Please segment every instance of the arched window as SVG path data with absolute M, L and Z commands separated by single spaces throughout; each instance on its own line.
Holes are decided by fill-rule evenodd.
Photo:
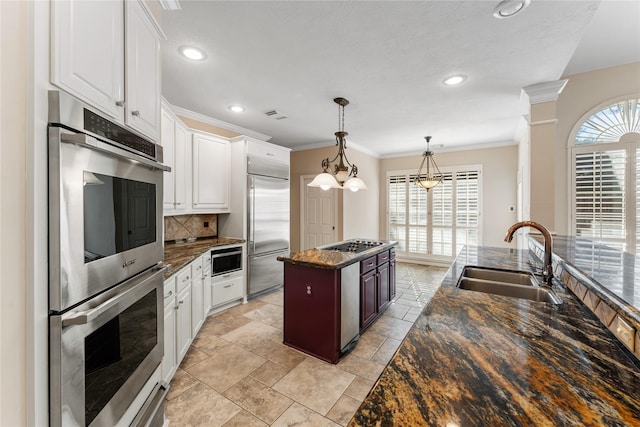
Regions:
M 640 179 L 638 173 L 640 169 L 640 100 L 636 98 L 609 103 L 594 110 L 574 128 L 574 138 L 571 142 L 572 181 L 572 230 L 576 236 L 589 238 L 632 253 L 640 253 L 640 213 L 638 209 L 640 201 Z

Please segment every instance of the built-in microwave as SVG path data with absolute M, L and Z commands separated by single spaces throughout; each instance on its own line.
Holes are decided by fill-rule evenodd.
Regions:
M 211 275 L 214 276 L 226 274 L 233 272 L 243 270 L 243 260 L 242 262 L 243 255 L 242 246 L 233 246 L 224 248 L 214 249 L 211 252 Z

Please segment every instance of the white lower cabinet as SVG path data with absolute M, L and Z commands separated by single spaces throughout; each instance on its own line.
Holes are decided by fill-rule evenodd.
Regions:
M 194 261 L 191 265 L 193 275 L 192 280 L 192 319 L 191 323 L 192 327 L 192 337 L 195 337 L 203 323 L 204 319 L 204 308 L 203 287 L 203 283 L 202 279 L 203 275 L 203 256 Z
M 215 307 L 240 298 L 244 297 L 244 275 L 242 271 L 236 272 L 213 277 L 211 281 L 212 297 L 212 306 Z
M 178 292 L 176 302 L 176 340 L 177 362 L 178 365 L 188 350 L 192 339 L 192 297 L 191 274 L 191 269 L 189 265 L 183 272 L 178 274 L 177 281 Z
M 164 355 L 162 363 L 162 377 L 165 382 L 169 383 L 175 373 L 177 366 L 176 337 L 176 278 L 172 277 L 164 282 Z
M 210 310 L 212 306 L 211 271 L 211 264 L 208 256 L 203 260 L 204 264 L 204 270 L 202 278 L 203 289 L 203 293 L 204 313 L 206 319 Z

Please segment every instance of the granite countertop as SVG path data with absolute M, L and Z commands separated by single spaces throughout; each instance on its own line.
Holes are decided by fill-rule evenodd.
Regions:
M 529 252 L 503 248 L 465 247 L 444 277 L 442 285 L 417 319 L 397 351 L 352 419 L 349 426 L 468 426 L 489 425 L 512 426 L 614 425 L 640 425 L 640 365 L 607 328 L 559 281 L 554 281 L 554 291 L 564 302 L 556 305 L 463 290 L 455 287 L 464 265 L 472 265 L 530 271 Z
M 208 238 L 200 238 L 193 242 L 176 243 L 172 242 L 165 242 L 164 251 L 164 258 L 163 262 L 171 267 L 165 272 L 164 276 L 165 280 L 174 274 L 183 267 L 191 262 L 211 248 L 217 246 L 222 246 L 236 244 L 241 244 L 246 241 L 242 239 L 219 237 L 212 237 Z
M 382 252 L 396 245 L 397 241 L 383 241 L 383 245 L 376 246 L 358 253 L 348 252 L 343 252 L 318 248 L 310 249 L 299 252 L 292 253 L 288 256 L 281 256 L 277 257 L 278 260 L 286 263 L 326 269 L 338 269 L 363 260 L 378 253 Z M 362 239 L 351 239 L 331 244 L 335 245 Z

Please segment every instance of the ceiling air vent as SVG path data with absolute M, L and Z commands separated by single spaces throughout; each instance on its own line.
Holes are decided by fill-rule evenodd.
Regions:
M 274 109 L 272 110 L 266 111 L 265 114 L 267 117 L 271 117 L 277 120 L 282 120 L 287 118 L 289 117 L 285 115 L 278 111 Z

